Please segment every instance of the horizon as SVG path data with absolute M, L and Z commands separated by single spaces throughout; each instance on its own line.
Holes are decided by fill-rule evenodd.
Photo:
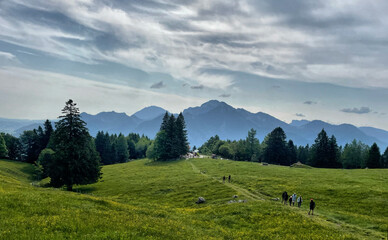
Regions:
M 126 112 L 120 112 L 113 110 L 102 111 L 100 112 L 95 113 L 91 113 L 83 111 L 80 111 L 80 114 L 84 113 L 90 115 L 95 116 L 101 113 L 109 113 L 124 114 L 129 117 L 133 116 L 137 113 L 147 108 L 153 107 L 160 108 L 170 113 L 171 114 L 178 114 L 181 112 L 185 112 L 183 111 L 190 108 L 201 107 L 202 105 L 212 101 L 216 101 L 220 103 L 224 103 L 229 106 L 235 109 L 243 109 L 253 114 L 262 113 L 267 114 L 273 117 L 290 125 L 294 121 L 306 121 L 310 122 L 319 121 L 327 123 L 333 125 L 344 125 L 348 124 L 353 125 L 358 128 L 363 127 L 370 127 L 375 128 L 377 127 L 375 127 L 366 125 L 360 125 L 360 126 L 353 124 L 345 122 L 339 123 L 334 123 L 330 121 L 324 121 L 320 119 L 310 119 L 312 120 L 306 119 L 292 119 L 291 121 L 287 121 L 277 118 L 277 117 L 265 112 L 260 111 L 256 112 L 249 111 L 249 110 L 231 105 L 225 101 L 221 101 L 216 99 L 211 99 L 197 106 L 191 106 L 182 110 L 182 111 L 176 112 L 172 112 L 168 110 L 156 105 L 152 105 L 144 107 L 130 114 Z M 44 121 L 47 119 L 51 121 L 54 121 L 58 119 L 58 117 L 49 119 L 50 118 L 34 119 L 25 119 L 27 118 L 13 119 L 0 117 L 0 119 L 21 120 L 40 121 Z M 384 130 L 384 131 L 388 131 L 388 129 L 380 128 L 376 128 L 379 129 Z

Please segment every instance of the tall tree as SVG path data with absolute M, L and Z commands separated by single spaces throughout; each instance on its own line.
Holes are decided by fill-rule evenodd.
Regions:
M 54 165 L 48 170 L 48 174 L 51 180 L 51 184 L 55 187 L 60 187 L 66 184 L 67 190 L 72 191 L 73 185 L 80 184 L 88 184 L 96 182 L 100 177 L 101 173 L 100 160 L 93 141 L 86 127 L 86 123 L 81 119 L 79 110 L 71 99 L 66 102 L 59 120 L 56 124 L 56 128 L 53 136 L 53 140 L 55 148 Z
M 189 148 L 187 137 L 187 133 L 185 121 L 182 113 L 180 113 L 177 118 L 176 121 L 175 126 L 176 124 L 175 131 L 175 139 L 177 148 L 177 152 L 179 155 L 184 155 L 188 152 Z
M 99 153 L 101 158 L 101 161 L 104 165 L 111 164 L 113 160 L 114 156 L 112 156 L 112 148 L 109 134 L 102 131 L 98 131 L 98 132 L 95 139 L 95 143 L 96 149 Z
M 166 132 L 168 124 L 170 117 L 167 111 L 166 112 L 163 118 L 162 123 L 160 127 L 160 131 L 161 131 L 165 130 Z
M 0 136 L 0 158 L 7 158 L 8 156 L 8 151 L 5 140 L 4 139 L 1 133 Z
M 329 150 L 330 148 L 329 139 L 325 130 L 323 128 L 321 132 L 320 132 L 315 140 L 315 143 L 312 145 L 311 150 L 311 155 L 309 161 L 309 165 L 316 167 L 326 167 L 328 166 L 329 158 Z
M 127 162 L 129 158 L 129 155 L 127 142 L 124 136 L 125 135 L 120 134 L 119 135 L 115 142 L 116 146 L 116 152 L 117 162 L 122 163 Z
M 288 152 L 288 164 L 292 164 L 297 162 L 297 149 L 294 144 L 292 140 L 290 139 L 287 144 Z
M 287 155 L 288 151 L 286 144 L 286 135 L 282 128 L 278 127 L 277 127 L 269 134 L 267 136 L 265 140 L 265 148 L 263 154 L 264 160 L 269 163 L 279 164 L 284 165 L 288 165 Z
M 326 167 L 331 168 L 337 168 L 341 167 L 340 158 L 340 150 L 335 137 L 336 136 L 332 135 L 329 140 L 328 159 L 327 159 L 328 161 Z
M 47 119 L 44 123 L 44 128 L 43 135 L 41 139 L 41 144 L 43 148 L 43 149 L 47 147 L 49 143 L 51 136 L 54 130 L 53 129 L 51 122 Z
M 246 140 L 246 145 L 248 157 L 249 162 L 250 161 L 258 161 L 260 153 L 260 143 L 258 139 L 256 138 L 256 134 L 257 132 L 253 128 L 249 130 L 248 133 Z
M 341 155 L 341 161 L 343 168 L 349 169 L 356 168 L 365 168 L 367 159 L 369 154 L 369 147 L 361 142 L 354 139 L 351 143 L 345 145 L 345 146 Z
M 23 132 L 20 137 L 21 147 L 22 145 L 21 150 L 22 160 L 28 163 L 35 163 L 38 158 L 40 151 L 42 150 L 40 146 L 40 139 L 36 129 L 33 130 L 28 130 Z
M 388 168 L 388 147 L 387 147 L 381 158 L 381 167 L 384 168 Z
M 373 143 L 369 151 L 369 154 L 366 165 L 369 168 L 379 168 L 380 166 L 380 159 L 381 157 L 380 150 L 376 143 Z

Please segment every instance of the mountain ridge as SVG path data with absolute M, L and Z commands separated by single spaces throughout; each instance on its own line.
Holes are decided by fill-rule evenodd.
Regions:
M 294 120 L 289 124 L 269 114 L 261 112 L 253 113 L 241 108 L 235 108 L 222 101 L 215 100 L 211 100 L 199 106 L 186 108 L 183 112 L 185 118 L 188 134 L 188 139 L 191 146 L 200 146 L 212 136 L 217 134 L 223 139 L 237 140 L 245 138 L 249 129 L 254 128 L 257 132 L 257 136 L 261 142 L 267 134 L 277 127 L 282 127 L 286 134 L 288 139 L 292 139 L 296 145 L 301 145 L 312 144 L 319 132 L 323 129 L 327 132 L 329 136 L 334 135 L 337 139 L 339 145 L 345 145 L 355 139 L 359 140 L 369 145 L 375 142 L 384 150 L 388 145 L 388 131 L 372 127 L 357 127 L 353 125 L 344 123 L 337 125 L 332 124 L 319 120 Z M 98 131 L 107 131 L 110 133 L 122 133 L 126 135 L 132 132 L 143 134 L 153 139 L 159 129 L 164 114 L 166 110 L 157 106 L 150 106 L 142 109 L 129 116 L 125 113 L 120 113 L 113 111 L 101 112 L 94 115 L 83 112 L 80 117 L 86 122 L 91 135 L 95 136 Z M 39 126 L 38 121 L 19 120 L 15 125 L 19 127 L 12 130 L 12 119 L 4 119 L 2 118 L 0 122 L 0 131 L 3 131 L 2 122 L 7 122 L 6 129 L 8 133 L 12 133 L 16 135 L 21 134 L 23 130 L 28 130 Z M 23 122 L 24 126 L 20 126 L 20 122 Z

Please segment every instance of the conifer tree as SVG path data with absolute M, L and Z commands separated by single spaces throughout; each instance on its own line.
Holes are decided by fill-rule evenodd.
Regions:
M 387 147 L 381 158 L 381 167 L 384 168 L 388 168 L 388 147 Z
M 180 113 L 177 118 L 176 121 L 176 126 L 175 130 L 176 134 L 176 143 L 178 156 L 183 155 L 185 155 L 188 151 L 189 147 L 187 138 L 187 134 L 185 121 L 182 113 Z
M 292 164 L 297 162 L 297 149 L 294 144 L 292 140 L 290 139 L 287 144 L 288 154 L 288 164 Z
M 277 127 L 266 137 L 265 148 L 263 154 L 264 160 L 269 163 L 272 163 L 284 165 L 288 165 L 287 156 L 288 150 L 287 152 L 286 141 L 286 135 L 281 127 Z
M 380 166 L 380 160 L 381 156 L 379 148 L 376 143 L 375 144 L 374 142 L 369 151 L 369 154 L 366 165 L 369 168 L 379 168 Z
M 327 167 L 329 161 L 329 150 L 330 148 L 329 139 L 325 130 L 323 128 L 321 132 L 320 132 L 315 140 L 315 143 L 312 145 L 311 150 L 311 155 L 309 161 L 309 165 L 316 167 Z
M 70 192 L 75 184 L 88 184 L 96 182 L 100 177 L 101 173 L 100 160 L 93 141 L 86 127 L 86 123 L 81 119 L 79 110 L 71 99 L 65 103 L 65 106 L 62 111 L 63 115 L 59 117 L 60 119 L 56 124 L 56 128 L 53 136 L 53 140 L 55 148 L 54 164 L 48 170 L 48 174 L 51 180 L 52 187 L 60 187 L 65 185 Z

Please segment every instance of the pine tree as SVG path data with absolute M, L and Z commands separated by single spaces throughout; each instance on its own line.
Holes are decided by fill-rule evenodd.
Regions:
M 258 161 L 260 152 L 260 144 L 259 140 L 255 137 L 256 135 L 256 130 L 254 130 L 253 128 L 249 130 L 248 133 L 245 143 L 246 143 L 247 155 L 249 161 Z
M 388 168 L 388 147 L 387 147 L 381 158 L 381 167 L 384 168 Z
M 54 130 L 53 129 L 51 122 L 47 119 L 44 123 L 44 129 L 42 138 L 42 142 L 41 144 L 43 148 L 43 149 L 48 147 L 49 142 L 52 134 Z
M 8 151 L 5 140 L 4 139 L 1 133 L 0 136 L 0 158 L 7 158 L 8 156 Z
M 339 161 L 340 156 L 340 152 L 336 139 L 334 135 L 333 134 L 329 140 L 328 159 L 327 159 L 328 161 L 326 167 L 331 168 L 336 168 L 341 167 L 341 165 Z
M 287 153 L 288 153 L 286 145 L 286 135 L 281 127 L 276 127 L 271 133 L 267 135 L 265 142 L 265 148 L 263 154 L 264 160 L 269 163 L 272 163 L 284 165 L 288 165 L 287 158 Z
M 166 110 L 166 112 L 163 118 L 162 123 L 160 127 L 160 131 L 166 130 L 164 131 L 166 131 L 169 119 L 170 119 L 168 112 Z
M 184 155 L 188 152 L 189 148 L 187 137 L 187 134 L 185 121 L 182 113 L 180 113 L 177 118 L 176 121 L 176 128 L 175 126 L 176 138 L 175 138 L 177 149 L 177 153 L 180 155 L 178 156 Z
M 179 154 L 178 146 L 176 146 L 176 130 L 175 118 L 173 114 L 171 114 L 167 123 L 165 133 L 166 131 L 166 148 L 168 159 L 173 159 L 180 155 Z
M 329 158 L 329 150 L 330 148 L 329 139 L 324 129 L 323 128 L 321 132 L 320 132 L 315 140 L 315 143 L 312 145 L 311 150 L 311 155 L 309 161 L 309 165 L 316 167 L 326 167 L 328 166 Z
M 81 119 L 79 111 L 75 104 L 72 100 L 68 100 L 63 109 L 61 119 L 56 124 L 56 129 L 53 136 L 53 140 L 55 148 L 54 164 L 52 166 L 48 171 L 52 186 L 59 187 L 66 185 L 67 190 L 71 191 L 74 184 L 88 184 L 96 182 L 100 177 L 101 173 L 100 160 L 93 141 L 86 127 L 86 123 Z
M 380 160 L 381 156 L 379 148 L 376 143 L 375 144 L 374 142 L 369 151 L 369 154 L 366 165 L 369 168 L 379 168 L 380 166 Z
M 289 140 L 287 144 L 288 152 L 288 164 L 292 164 L 297 162 L 297 149 L 294 144 L 292 140 Z

